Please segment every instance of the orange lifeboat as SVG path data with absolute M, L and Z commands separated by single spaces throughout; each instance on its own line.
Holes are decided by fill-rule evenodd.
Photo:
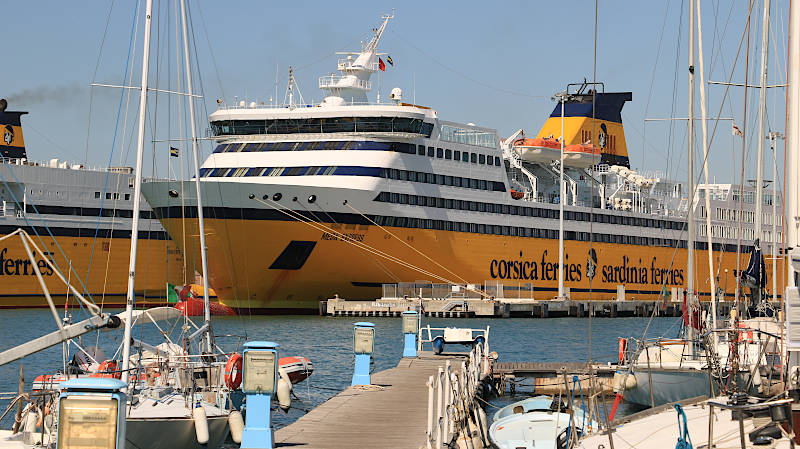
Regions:
M 601 159 L 601 149 L 591 144 L 576 144 L 574 145 L 569 145 L 564 148 L 564 166 L 586 168 L 599 164 Z
M 518 139 L 513 142 L 513 145 L 522 160 L 531 162 L 544 163 L 548 163 L 553 160 L 560 160 L 561 143 L 557 139 L 537 138 L 531 138 L 529 139 Z
M 516 200 L 518 200 L 524 198 L 524 192 L 516 191 L 518 190 L 511 189 L 510 192 L 512 198 Z

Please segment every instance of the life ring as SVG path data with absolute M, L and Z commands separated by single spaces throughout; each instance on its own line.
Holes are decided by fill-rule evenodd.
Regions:
M 242 354 L 235 353 L 229 358 L 225 368 L 225 374 L 224 379 L 227 386 L 233 390 L 239 389 L 242 381 Z
M 739 324 L 738 329 L 737 336 L 735 342 L 742 342 L 746 341 L 746 343 L 753 343 L 753 331 L 747 326 L 743 324 Z M 746 338 L 744 337 L 746 332 Z
M 105 360 L 100 364 L 96 373 L 91 376 L 93 377 L 108 378 L 112 378 L 121 379 L 121 372 L 117 371 L 117 362 L 114 360 Z

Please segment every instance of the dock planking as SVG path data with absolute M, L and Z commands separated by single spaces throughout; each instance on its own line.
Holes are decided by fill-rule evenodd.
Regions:
M 393 368 L 372 374 L 371 379 L 373 386 L 361 388 L 349 387 L 311 411 L 293 423 L 275 432 L 275 447 L 301 447 L 305 449 L 376 448 L 418 449 L 426 446 L 428 391 L 427 382 L 448 359 L 454 367 L 466 360 L 467 354 L 457 353 L 447 353 L 437 356 L 429 352 L 422 352 L 418 358 L 404 358 Z

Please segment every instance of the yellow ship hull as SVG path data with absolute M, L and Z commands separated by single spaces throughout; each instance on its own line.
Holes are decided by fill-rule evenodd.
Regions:
M 44 236 L 40 238 L 32 234 L 33 239 L 42 251 L 49 253 L 56 266 L 77 290 L 104 307 L 125 307 L 131 239 L 116 238 L 95 239 L 91 237 Z M 140 239 L 138 244 L 135 288 L 137 305 L 147 306 L 166 303 L 166 282 L 183 283 L 183 258 L 179 249 L 170 240 Z M 31 264 L 19 237 L 14 236 L 0 242 L 0 308 L 44 307 L 48 305 Z M 54 272 L 36 255 L 37 264 L 55 304 L 62 307 L 67 300 L 70 306 L 76 305 L 74 297 Z
M 205 218 L 209 258 L 210 283 L 224 305 L 257 313 L 317 312 L 320 301 L 337 295 L 347 299 L 375 299 L 381 296 L 383 283 L 425 281 L 482 284 L 486 281 L 497 281 L 512 289 L 532 284 L 533 294 L 525 290 L 524 298 L 552 299 L 558 292 L 558 240 L 550 239 L 475 234 L 450 231 L 355 225 L 316 224 L 330 229 L 316 229 L 307 224 L 292 221 Z M 592 243 L 597 259 L 592 280 L 586 275 L 591 243 L 578 241 L 565 241 L 565 284 L 574 300 L 609 300 L 617 298 L 617 285 L 624 285 L 627 300 L 656 300 L 665 290 L 668 295 L 676 288 L 685 288 L 687 280 L 686 249 L 602 243 Z M 736 253 L 714 252 L 714 263 L 718 270 L 718 287 L 724 290 L 726 299 L 732 300 L 735 289 Z M 270 269 L 292 241 L 305 242 L 314 247 L 298 269 Z M 696 250 L 695 255 L 695 284 L 701 300 L 710 299 L 707 251 Z M 162 223 L 175 242 L 182 242 L 184 229 L 197 229 L 197 219 L 165 218 Z M 189 262 L 199 261 L 197 233 L 187 232 L 187 248 L 184 252 Z M 372 249 L 360 248 L 343 240 L 340 232 Z M 750 254 L 741 254 L 739 268 L 744 271 Z M 404 262 L 387 260 L 376 255 L 377 250 Z M 783 267 L 778 265 L 779 285 L 783 285 Z M 767 272 L 771 278 L 771 261 L 767 258 Z

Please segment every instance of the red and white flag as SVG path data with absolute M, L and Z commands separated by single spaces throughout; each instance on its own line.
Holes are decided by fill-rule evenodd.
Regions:
M 734 124 L 736 123 L 732 123 L 732 135 L 742 137 L 743 135 L 743 134 L 739 127 Z

